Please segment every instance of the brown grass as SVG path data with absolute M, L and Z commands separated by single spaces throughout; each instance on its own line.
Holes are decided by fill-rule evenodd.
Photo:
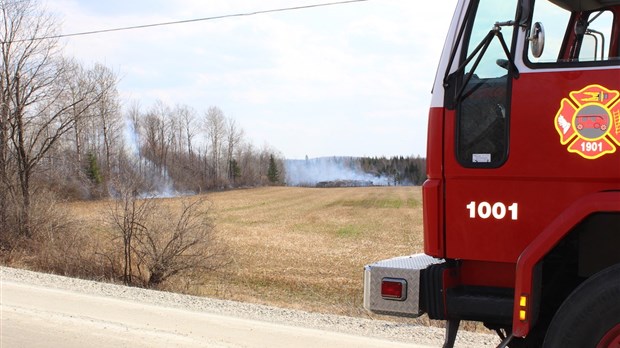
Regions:
M 204 275 L 200 285 L 187 288 L 180 284 L 172 284 L 169 288 L 199 295 L 329 313 L 352 315 L 365 315 L 362 305 L 362 282 L 364 265 L 378 260 L 422 251 L 422 208 L 420 187 L 314 188 L 270 187 L 207 194 L 207 198 L 212 204 L 217 238 L 227 247 L 231 263 L 218 271 Z M 68 205 L 74 215 L 87 225 L 93 236 L 104 236 L 106 227 L 102 222 L 105 218 L 108 202 L 81 202 Z M 165 199 L 165 204 L 176 205 L 180 199 Z

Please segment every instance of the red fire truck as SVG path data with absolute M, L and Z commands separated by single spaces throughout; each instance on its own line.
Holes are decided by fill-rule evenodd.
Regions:
M 459 0 L 448 34 L 434 84 L 428 127 L 427 179 L 423 186 L 425 253 L 380 261 L 364 267 L 364 307 L 375 313 L 414 317 L 427 313 L 430 318 L 447 321 L 444 347 L 453 347 L 460 320 L 479 321 L 502 337 L 500 347 L 620 347 L 620 0 Z M 602 115 L 604 127 L 578 127 L 580 120 L 589 115 Z
M 605 131 L 607 127 L 604 116 L 598 115 L 587 115 L 581 116 L 581 115 L 577 117 L 577 124 L 576 128 L 579 130 L 590 128 L 599 129 L 602 131 Z

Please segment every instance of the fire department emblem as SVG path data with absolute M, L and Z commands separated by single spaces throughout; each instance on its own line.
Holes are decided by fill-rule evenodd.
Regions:
M 620 144 L 620 106 L 619 91 L 611 90 L 599 85 L 589 85 L 581 90 L 570 92 L 570 98 L 563 98 L 555 119 L 555 127 L 560 136 L 562 145 L 571 144 L 567 147 L 569 152 L 576 153 L 587 159 L 596 159 L 606 154 L 614 153 Z

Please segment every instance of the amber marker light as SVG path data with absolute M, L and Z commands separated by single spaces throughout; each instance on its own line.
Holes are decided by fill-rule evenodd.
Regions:
M 519 304 L 520 309 L 519 312 L 519 318 L 521 321 L 525 321 L 527 318 L 527 296 L 523 295 L 521 297 L 520 295 Z

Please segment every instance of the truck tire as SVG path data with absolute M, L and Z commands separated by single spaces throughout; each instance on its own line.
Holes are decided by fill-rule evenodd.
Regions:
M 585 281 L 572 292 L 560 307 L 551 322 L 544 341 L 544 347 L 568 347 L 615 348 L 620 347 L 620 264 L 602 270 Z

